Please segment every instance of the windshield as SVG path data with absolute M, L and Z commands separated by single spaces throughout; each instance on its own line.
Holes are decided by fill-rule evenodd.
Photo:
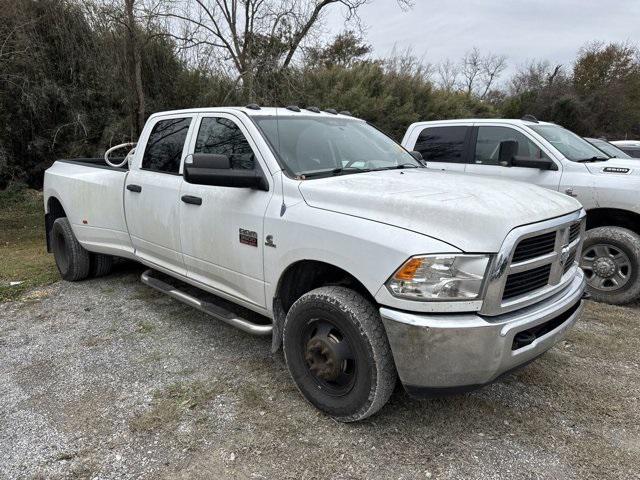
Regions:
M 568 159 L 572 161 L 585 161 L 601 159 L 607 159 L 606 155 L 581 137 L 572 132 L 557 125 L 530 125 L 529 127 L 548 141 Z
M 628 155 L 619 149 L 615 146 L 604 140 L 596 139 L 587 139 L 587 141 L 605 153 L 609 156 L 613 158 L 628 159 L 633 157 Z
M 264 134 L 286 169 L 293 175 L 306 177 L 352 173 L 395 168 L 409 168 L 422 166 L 418 161 L 398 144 L 381 132 L 364 122 L 351 119 L 319 117 L 285 116 L 276 117 L 272 116 L 252 116 L 256 123 Z

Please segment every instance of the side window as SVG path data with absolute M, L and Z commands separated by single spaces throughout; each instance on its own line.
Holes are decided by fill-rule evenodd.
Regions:
M 546 158 L 545 153 L 523 134 L 511 128 L 505 127 L 479 126 L 475 150 L 474 159 L 474 164 L 493 165 L 499 165 L 499 157 L 500 143 L 504 141 L 516 141 L 518 144 L 518 149 L 517 156 L 525 158 L 536 158 L 534 159 Z
M 470 127 L 464 126 L 451 126 L 449 127 L 435 127 L 425 128 L 420 134 L 416 142 L 414 149 L 420 152 L 426 161 L 441 162 L 462 163 L 465 161 L 464 154 L 465 141 Z
M 228 156 L 230 160 L 231 168 L 251 170 L 255 168 L 255 156 L 248 142 L 238 126 L 232 121 L 226 118 L 208 117 L 202 119 L 196 142 L 194 153 L 222 154 Z
M 152 130 L 146 146 L 142 162 L 142 168 L 154 171 L 169 173 L 179 173 L 182 152 L 192 118 L 177 118 L 173 119 L 162 120 L 156 123 Z

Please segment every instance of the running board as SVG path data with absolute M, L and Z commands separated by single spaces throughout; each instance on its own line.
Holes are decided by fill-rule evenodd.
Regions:
M 166 282 L 152 276 L 153 270 L 150 269 L 145 271 L 141 274 L 141 282 L 171 297 L 210 315 L 219 320 L 250 334 L 258 336 L 266 336 L 272 333 L 272 325 L 262 325 L 251 322 L 213 303 L 201 300 L 180 290 Z

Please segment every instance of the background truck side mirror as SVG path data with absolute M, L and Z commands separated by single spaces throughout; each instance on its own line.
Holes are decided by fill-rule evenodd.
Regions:
M 184 178 L 186 182 L 194 184 L 239 188 L 250 188 L 268 191 L 269 186 L 257 164 L 255 169 L 232 169 L 229 157 L 226 155 L 214 154 L 195 154 L 185 159 L 184 172 Z
M 501 166 L 510 167 L 512 166 L 514 157 L 517 155 L 519 145 L 517 141 L 511 140 L 501 141 L 499 148 L 499 163 Z

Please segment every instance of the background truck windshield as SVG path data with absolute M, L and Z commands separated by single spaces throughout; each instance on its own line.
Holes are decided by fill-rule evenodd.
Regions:
M 581 137 L 572 132 L 557 125 L 529 125 L 529 127 L 548 141 L 568 159 L 572 161 L 586 161 L 594 159 L 607 159 L 606 155 Z
M 604 140 L 591 138 L 587 138 L 586 140 L 597 148 L 605 153 L 609 156 L 613 158 L 628 159 L 633 157 L 628 155 L 614 145 Z
M 263 117 L 258 116 L 253 118 L 275 151 L 282 165 L 293 175 L 352 173 L 381 169 L 404 167 L 418 167 L 422 165 L 397 143 L 373 127 L 364 122 L 350 119 L 321 117 L 281 116 L 276 120 L 275 116 Z

